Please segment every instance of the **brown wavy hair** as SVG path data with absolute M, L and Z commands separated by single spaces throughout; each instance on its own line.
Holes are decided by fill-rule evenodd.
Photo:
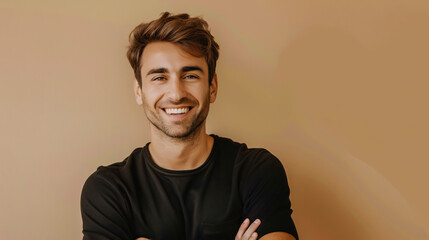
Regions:
M 216 62 L 219 55 L 219 46 L 215 41 L 209 30 L 207 22 L 200 17 L 191 17 L 187 14 L 178 14 L 174 15 L 168 12 L 164 12 L 159 19 L 154 20 L 148 23 L 142 23 L 139 25 L 130 33 L 129 38 L 130 45 L 127 52 L 127 57 L 134 71 L 134 75 L 140 86 L 142 85 L 141 68 L 141 57 L 144 49 L 150 42 L 161 41 L 171 42 L 176 44 L 188 53 L 196 57 L 205 57 L 208 66 L 209 74 L 209 81 L 210 85 L 216 69 Z

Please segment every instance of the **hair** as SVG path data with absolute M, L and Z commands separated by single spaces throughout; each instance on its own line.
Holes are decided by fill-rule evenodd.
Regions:
M 208 28 L 207 22 L 200 17 L 191 17 L 187 14 L 179 14 L 173 15 L 168 12 L 164 12 L 159 19 L 154 20 L 148 23 L 142 23 L 139 25 L 130 33 L 129 38 L 130 45 L 127 52 L 127 57 L 134 71 L 134 75 L 140 86 L 142 85 L 141 68 L 141 57 L 145 47 L 151 42 L 164 41 L 174 43 L 188 53 L 196 57 L 204 57 L 208 66 L 209 75 L 209 83 L 210 85 L 215 73 L 216 64 L 219 54 L 219 46 L 215 41 Z

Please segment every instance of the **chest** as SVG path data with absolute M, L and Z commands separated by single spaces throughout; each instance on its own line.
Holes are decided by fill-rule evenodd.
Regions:
M 136 237 L 142 236 L 147 237 L 153 240 L 162 239 L 233 239 L 242 221 L 242 203 L 240 197 L 237 180 L 231 172 L 219 169 L 211 169 L 213 170 L 197 175 L 182 177 L 168 177 L 156 174 L 147 178 L 140 188 L 136 190 L 136 201 L 133 205 L 134 224 Z

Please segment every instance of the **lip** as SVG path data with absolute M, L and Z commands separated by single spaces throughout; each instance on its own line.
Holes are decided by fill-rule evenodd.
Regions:
M 161 108 L 165 111 L 166 108 L 173 109 L 184 108 L 188 108 L 192 109 L 194 107 L 192 106 L 173 106 L 171 107 L 163 107 Z
M 175 106 L 173 107 L 165 107 L 161 108 L 163 113 L 170 119 L 173 121 L 179 122 L 184 120 L 194 108 L 195 107 L 189 106 Z M 167 108 L 175 108 L 173 109 L 182 108 L 189 108 L 189 111 L 185 113 L 181 114 L 168 114 L 165 109 Z

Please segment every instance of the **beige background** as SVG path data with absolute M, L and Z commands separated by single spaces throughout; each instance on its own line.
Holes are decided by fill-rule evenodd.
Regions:
M 283 161 L 289 178 L 295 221 L 302 239 L 399 239 L 429 239 L 429 173 L 429 0 L 299 1 L 295 0 L 247 1 L 108 1 L 2 1 L 0 8 L 0 239 L 10 240 L 33 239 L 81 239 L 81 223 L 79 206 L 80 192 L 85 179 L 99 166 L 122 160 L 136 147 L 144 145 L 148 140 L 148 124 L 141 108 L 136 105 L 132 93 L 133 75 L 125 56 L 128 34 L 137 23 L 157 18 L 162 11 L 183 12 L 204 16 L 221 47 L 218 71 L 220 90 L 217 101 L 212 107 L 208 123 L 208 132 L 246 142 L 253 147 L 266 147 Z

